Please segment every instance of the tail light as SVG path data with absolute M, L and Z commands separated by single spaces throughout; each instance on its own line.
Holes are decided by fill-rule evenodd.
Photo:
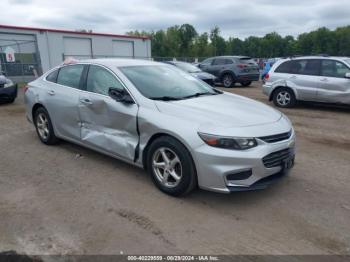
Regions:
M 27 84 L 26 87 L 25 85 L 23 89 L 24 91 L 25 94 L 28 89 L 29 87 Z
M 236 66 L 242 69 L 243 68 L 249 67 L 245 64 L 239 64 Z
M 269 75 L 268 73 L 267 73 L 264 78 L 266 80 L 268 80 L 270 76 Z

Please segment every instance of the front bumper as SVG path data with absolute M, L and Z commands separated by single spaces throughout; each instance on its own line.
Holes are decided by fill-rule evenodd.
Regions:
M 235 191 L 246 191 L 266 188 L 271 183 L 287 174 L 288 170 L 285 169 L 284 160 L 279 164 L 269 167 L 264 164 L 263 159 L 273 153 L 288 150 L 288 159 L 294 159 L 295 153 L 295 136 L 294 131 L 290 138 L 281 142 L 271 143 L 260 141 L 257 147 L 244 151 L 228 150 L 211 147 L 205 144 L 196 149 L 195 156 L 199 187 L 208 190 L 224 193 L 229 193 Z M 243 177 L 240 175 L 250 172 L 250 175 Z
M 17 96 L 18 89 L 17 84 L 11 87 L 5 88 L 0 88 L 0 102 L 5 102 L 9 101 L 14 100 Z

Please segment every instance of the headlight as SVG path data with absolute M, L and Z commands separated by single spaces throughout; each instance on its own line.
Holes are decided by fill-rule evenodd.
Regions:
M 257 146 L 257 142 L 255 138 L 247 138 L 227 137 L 222 137 L 213 135 L 198 133 L 201 138 L 204 142 L 210 146 L 227 149 L 238 150 L 244 150 L 252 148 Z
M 10 87 L 14 85 L 12 81 L 10 80 L 9 80 L 5 83 L 4 88 L 6 88 Z

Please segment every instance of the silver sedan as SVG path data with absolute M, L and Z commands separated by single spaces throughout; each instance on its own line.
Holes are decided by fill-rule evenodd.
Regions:
M 25 93 L 26 113 L 28 120 L 34 124 L 41 142 L 49 145 L 56 144 L 61 139 L 84 146 L 129 163 L 146 169 L 157 187 L 165 193 L 176 196 L 188 193 L 197 187 L 223 193 L 264 188 L 273 181 L 285 175 L 294 163 L 295 134 L 288 118 L 278 111 L 259 102 L 216 89 L 173 66 L 149 61 L 121 59 L 96 59 L 63 64 L 53 69 L 29 84 Z

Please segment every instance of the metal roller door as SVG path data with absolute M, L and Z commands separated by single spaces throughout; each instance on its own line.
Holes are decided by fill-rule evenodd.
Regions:
M 114 40 L 113 43 L 113 56 L 118 57 L 133 58 L 134 56 L 134 43 L 131 41 L 120 41 Z
M 85 38 L 81 38 L 65 37 L 63 38 L 64 44 L 64 56 L 67 57 L 72 56 L 78 59 L 83 59 L 92 58 L 92 48 L 91 39 Z

